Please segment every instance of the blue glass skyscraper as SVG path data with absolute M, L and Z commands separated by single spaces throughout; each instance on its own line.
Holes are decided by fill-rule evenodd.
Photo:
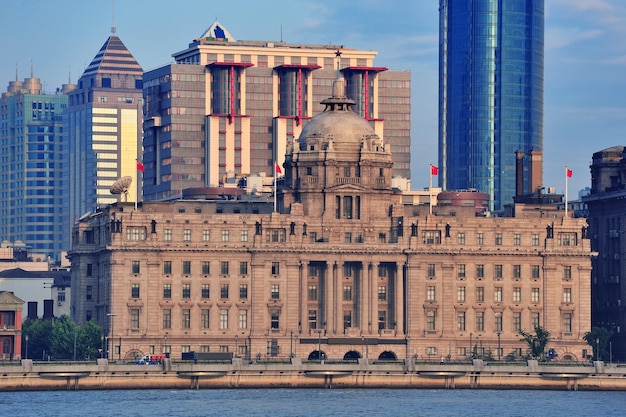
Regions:
M 516 190 L 516 151 L 521 150 L 526 155 L 542 153 L 543 149 L 544 0 L 440 0 L 439 153 L 439 185 L 446 190 L 475 189 L 490 194 L 492 209 L 499 210 L 506 204 L 512 203 Z M 530 156 L 524 166 L 524 191 L 531 192 L 538 181 L 541 185 L 541 173 L 533 172 L 531 176 Z

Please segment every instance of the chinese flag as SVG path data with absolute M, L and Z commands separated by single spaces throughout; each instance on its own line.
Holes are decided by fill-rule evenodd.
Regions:
M 566 174 L 568 178 L 571 178 L 573 174 L 573 171 L 572 170 L 567 168 L 566 170 Z
M 141 162 L 137 161 L 136 166 L 137 166 L 137 170 L 142 172 L 142 174 L 145 170 L 144 166 Z
M 431 175 L 438 175 L 438 169 L 439 171 L 438 167 L 431 165 Z
M 282 174 L 282 170 L 278 164 L 279 163 L 275 163 L 275 172 L 278 174 Z

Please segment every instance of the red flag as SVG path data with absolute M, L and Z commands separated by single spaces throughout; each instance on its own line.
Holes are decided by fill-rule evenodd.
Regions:
M 430 166 L 431 168 L 431 175 L 438 175 L 438 169 L 439 171 L 438 167 L 432 165 Z
M 571 169 L 567 168 L 566 169 L 566 174 L 568 178 L 571 178 L 573 174 L 573 171 Z
M 277 162 L 276 164 L 275 162 L 275 172 L 278 174 L 282 174 L 282 170 Z
M 141 162 L 137 161 L 136 166 L 137 166 L 137 170 L 142 172 L 142 174 L 145 170 L 145 167 L 144 166 Z

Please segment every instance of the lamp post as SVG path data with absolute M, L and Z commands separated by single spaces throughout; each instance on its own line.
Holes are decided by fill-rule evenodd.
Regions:
M 498 342 L 498 361 L 502 360 L 501 359 L 501 347 L 500 342 L 501 332 L 499 331 L 497 332 Z
M 73 354 L 73 361 L 76 361 L 76 353 L 77 335 L 77 328 L 75 325 L 74 330 L 74 337 Z
M 234 356 L 237 357 L 238 355 L 238 335 L 235 335 L 235 349 Z
M 25 359 L 28 359 L 28 350 L 29 336 L 27 333 L 25 336 L 26 345 L 25 352 Z
M 114 336 L 114 318 L 116 315 L 112 313 L 107 313 L 107 315 L 110 319 L 110 324 L 109 341 L 111 342 L 111 346 L 110 359 L 114 360 L 115 351 L 114 347 L 115 343 Z M 108 347 L 108 342 L 107 344 L 107 349 Z M 108 354 L 107 357 L 108 359 Z
M 100 358 L 104 358 L 104 335 L 101 335 L 101 343 Z
M 472 341 L 472 334 L 470 331 L 469 336 L 469 347 L 470 353 L 473 359 Z
M 321 329 L 317 329 L 319 330 L 316 330 L 318 334 L 318 351 L 317 349 L 318 355 L 318 360 L 322 361 L 321 344 L 321 334 L 322 330 Z
M 597 356 L 596 360 L 599 361 L 600 361 L 600 357 L 599 344 L 599 338 L 596 338 L 596 356 Z

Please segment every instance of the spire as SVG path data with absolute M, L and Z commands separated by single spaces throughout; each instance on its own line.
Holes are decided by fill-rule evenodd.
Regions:
M 114 35 L 115 35 L 116 31 L 115 22 L 115 8 L 114 6 L 115 2 L 116 1 L 112 0 L 112 19 L 111 34 Z
M 19 80 L 18 75 L 18 65 L 16 62 L 15 75 L 15 81 L 18 81 Z

